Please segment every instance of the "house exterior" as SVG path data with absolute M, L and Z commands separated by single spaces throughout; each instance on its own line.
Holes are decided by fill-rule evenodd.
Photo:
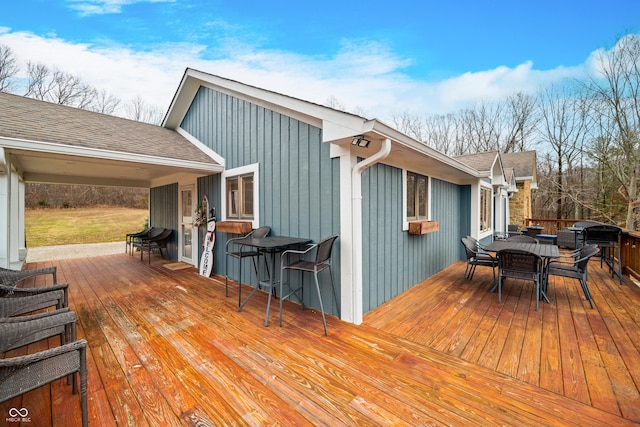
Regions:
M 521 229 L 526 226 L 526 218 L 532 218 L 532 191 L 537 189 L 537 163 L 535 150 L 513 153 L 506 153 L 501 155 L 503 163 L 506 167 L 513 169 L 517 189 L 513 194 L 510 203 L 509 223 L 519 225 Z
M 334 306 L 327 277 L 321 277 L 321 290 L 326 311 L 359 325 L 362 315 L 464 257 L 460 237 L 467 235 L 483 238 L 492 236 L 494 225 L 507 222 L 502 212 L 494 222 L 495 209 L 501 208 L 506 181 L 499 155 L 490 164 L 474 166 L 443 154 L 375 119 L 372 120 L 192 69 L 186 70 L 161 127 L 152 126 L 0 93 L 0 208 L 8 212 L 0 233 L 0 265 L 15 265 L 24 253 L 24 183 L 29 181 L 102 185 L 145 186 L 150 189 L 150 225 L 175 229 L 170 258 L 197 265 L 201 252 L 202 231 L 194 228 L 194 211 L 197 204 L 205 201 L 219 223 L 213 274 L 225 275 L 224 242 L 235 235 L 224 224 L 248 223 L 252 229 L 268 224 L 274 235 L 304 237 L 318 241 L 332 234 L 340 235 L 331 260 L 340 304 Z M 305 305 L 318 307 L 314 292 L 306 292 Z M 18 105 L 21 113 L 4 117 Z

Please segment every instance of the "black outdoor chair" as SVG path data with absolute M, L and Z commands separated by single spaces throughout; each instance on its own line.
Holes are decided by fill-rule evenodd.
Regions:
M 594 244 L 600 248 L 601 267 L 603 261 L 607 264 L 613 277 L 614 274 L 618 276 L 620 284 L 622 284 L 621 252 L 619 239 L 622 231 L 619 227 L 611 225 L 601 224 L 584 228 L 583 233 L 585 245 Z
M 466 268 L 462 280 L 462 284 L 467 279 L 471 280 L 475 272 L 475 268 L 478 266 L 492 267 L 493 281 L 495 284 L 495 268 L 497 265 L 497 259 L 487 252 L 484 252 L 480 243 L 476 240 L 470 237 L 462 237 L 461 241 L 464 247 L 466 256 Z
M 125 253 L 133 254 L 133 244 L 137 242 L 139 243 L 141 238 L 148 237 L 153 228 L 153 226 L 139 232 L 133 233 L 127 233 L 125 237 Z
M 258 269 L 258 262 L 262 253 L 257 250 L 242 250 L 242 246 L 234 245 L 235 241 L 247 238 L 260 238 L 267 237 L 271 230 L 269 226 L 262 226 L 241 237 L 237 237 L 228 239 L 225 247 L 226 251 L 225 264 L 225 293 L 227 298 L 229 296 L 228 289 L 228 281 L 230 277 L 229 270 L 229 257 L 235 258 L 239 260 L 238 291 L 238 307 L 241 303 L 242 271 L 242 260 L 248 258 L 252 260 L 255 273 L 257 280 L 259 280 Z
M 333 235 L 324 239 L 317 244 L 309 245 L 305 250 L 287 250 L 282 253 L 281 261 L 280 284 L 280 326 L 282 326 L 282 318 L 283 300 L 292 296 L 300 291 L 299 299 L 304 310 L 303 288 L 304 284 L 304 279 L 298 288 L 292 290 L 286 295 L 283 294 L 284 270 L 313 273 L 314 277 L 323 321 L 325 336 L 328 336 L 327 328 L 322 300 L 318 277 L 318 273 L 326 269 L 329 269 L 332 290 L 336 306 L 339 312 L 339 307 L 335 291 L 331 266 L 331 255 L 335 240 L 338 238 L 338 235 Z M 314 261 L 309 261 L 302 258 L 305 254 L 307 254 L 315 248 L 316 254 Z M 297 255 L 298 259 L 293 261 L 290 260 L 291 255 Z M 286 283 L 290 286 L 289 282 Z
M 508 238 L 507 241 L 517 242 L 528 243 L 538 244 L 539 242 L 537 239 L 529 235 L 513 235 Z
M 508 230 L 508 236 L 518 235 L 522 233 L 521 232 L 519 229 L 519 225 L 515 224 L 509 224 L 508 227 L 507 232 Z
M 138 248 L 141 252 L 140 256 L 141 262 L 143 259 L 143 253 L 148 251 L 148 262 L 150 265 L 151 255 L 152 251 L 158 250 L 163 259 L 165 257 L 162 249 L 167 250 L 167 246 L 170 238 L 174 230 L 161 228 L 159 233 L 157 235 L 154 233 L 150 233 L 150 237 L 142 237 L 139 242 L 134 242 L 134 247 Z
M 501 291 L 504 278 L 511 278 L 534 281 L 536 288 L 536 312 L 538 309 L 539 301 L 542 296 L 549 302 L 542 289 L 543 283 L 543 262 L 541 257 L 535 254 L 525 251 L 510 249 L 507 249 L 497 252 L 498 264 L 498 299 L 501 304 Z
M 578 251 L 577 260 L 569 256 L 559 259 L 552 259 L 547 264 L 545 274 L 545 287 L 548 287 L 549 276 L 553 275 L 578 279 L 582 287 L 585 297 L 589 302 L 592 308 L 594 308 L 592 297 L 589 290 L 587 282 L 588 276 L 588 263 L 591 258 L 598 254 L 599 249 L 597 245 L 592 244 L 585 246 Z

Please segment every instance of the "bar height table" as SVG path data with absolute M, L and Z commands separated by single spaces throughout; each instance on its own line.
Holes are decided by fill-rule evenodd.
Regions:
M 266 254 L 270 255 L 271 267 L 268 273 L 268 280 L 259 281 L 255 287 L 238 309 L 239 313 L 261 285 L 268 288 L 269 294 L 266 311 L 265 326 L 268 326 L 269 315 L 272 291 L 279 282 L 276 277 L 276 268 L 275 266 L 276 254 L 293 247 L 305 245 L 311 243 L 312 239 L 295 237 L 277 236 L 269 236 L 260 238 L 245 238 L 234 241 L 234 244 L 248 247 L 252 247 Z

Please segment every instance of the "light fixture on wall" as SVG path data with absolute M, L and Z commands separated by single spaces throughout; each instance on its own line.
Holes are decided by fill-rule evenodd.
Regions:
M 352 138 L 351 144 L 362 148 L 367 148 L 369 145 L 371 141 L 365 138 L 364 135 L 360 135 Z

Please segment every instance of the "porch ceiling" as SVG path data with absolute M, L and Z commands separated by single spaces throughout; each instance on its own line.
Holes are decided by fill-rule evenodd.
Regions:
M 135 187 L 148 188 L 155 182 L 180 174 L 206 175 L 219 172 L 219 168 L 195 163 L 191 164 L 179 164 L 171 159 L 134 157 L 134 161 L 103 157 L 94 157 L 15 149 L 10 149 L 6 151 L 11 157 L 11 161 L 21 172 L 26 182 L 84 185 Z

